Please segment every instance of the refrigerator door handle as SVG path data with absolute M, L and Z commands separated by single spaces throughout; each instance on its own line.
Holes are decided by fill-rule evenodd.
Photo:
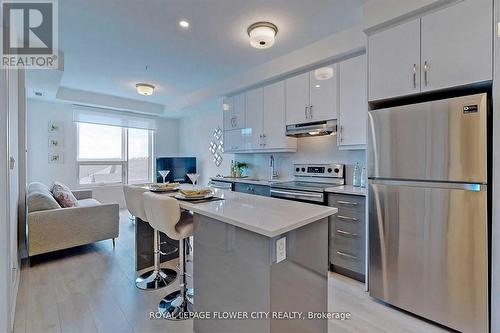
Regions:
M 399 180 L 390 180 L 382 179 L 370 178 L 370 182 L 373 184 L 389 185 L 396 186 L 406 186 L 410 187 L 431 188 L 454 189 L 478 192 L 487 190 L 487 185 L 480 183 L 465 183 L 443 182 L 415 181 Z

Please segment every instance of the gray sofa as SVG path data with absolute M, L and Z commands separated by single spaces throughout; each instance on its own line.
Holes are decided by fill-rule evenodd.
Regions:
M 86 190 L 72 191 L 78 201 L 78 207 L 61 208 L 46 185 L 39 183 L 31 183 L 28 188 L 27 195 L 27 206 L 28 212 L 27 223 L 28 245 L 28 255 L 31 256 L 87 244 L 102 240 L 113 239 L 119 236 L 119 204 L 102 204 L 92 198 L 92 190 Z

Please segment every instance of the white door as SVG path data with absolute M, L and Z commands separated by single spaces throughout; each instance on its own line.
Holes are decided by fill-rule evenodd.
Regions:
M 236 129 L 238 130 L 234 130 L 224 131 L 224 151 L 227 152 L 231 152 L 240 151 L 244 149 L 244 141 L 242 133 L 243 129 Z
M 309 88 L 309 73 L 305 73 L 300 75 L 292 77 L 286 80 L 286 124 L 290 125 L 309 122 L 308 110 L 310 101 Z
M 309 121 L 319 121 L 337 119 L 338 110 L 338 77 L 335 64 L 330 66 L 324 67 L 310 72 L 310 78 L 309 82 L 310 94 Z M 328 68 L 331 70 L 333 74 L 330 78 L 325 79 L 321 79 L 320 72 Z
M 362 55 L 342 62 L 339 65 L 340 89 L 339 102 L 339 122 L 338 145 L 346 148 L 359 145 L 363 146 L 366 145 L 367 115 L 368 117 L 367 84 L 366 55 Z
M 412 94 L 420 92 L 420 18 L 374 34 L 368 37 L 369 87 L 369 100 L 379 100 L 399 96 Z
M 224 125 L 223 123 L 224 129 L 225 130 L 230 130 L 233 128 L 234 124 L 234 114 L 233 110 L 234 106 L 234 97 L 224 97 L 222 101 L 223 119 Z
M 492 26 L 492 0 L 475 0 L 473 1 L 464 1 L 431 14 L 422 17 L 422 91 L 426 91 L 462 85 L 481 81 L 492 80 L 493 31 Z
M 276 83 L 266 86 L 263 93 L 264 99 L 264 113 L 263 148 L 268 149 L 296 149 L 296 139 L 288 137 L 285 134 L 286 129 L 285 120 L 285 81 L 281 81 Z
M 18 120 L 19 116 L 18 107 L 18 70 L 9 70 L 9 126 L 9 169 L 10 167 L 9 176 L 10 204 L 10 235 L 11 267 L 12 271 L 11 278 L 12 287 L 14 284 L 18 268 L 17 265 L 18 261 L 17 254 L 17 242 L 18 208 L 19 188 L 18 159 Z
M 257 88 L 246 93 L 245 122 L 245 127 L 248 133 L 248 134 L 245 138 L 245 150 L 254 150 L 263 148 L 263 138 L 262 140 L 263 132 L 263 88 Z
M 241 94 L 234 96 L 232 112 L 233 112 L 234 122 L 233 126 L 231 127 L 234 129 L 240 129 L 245 127 L 245 93 L 241 93 Z

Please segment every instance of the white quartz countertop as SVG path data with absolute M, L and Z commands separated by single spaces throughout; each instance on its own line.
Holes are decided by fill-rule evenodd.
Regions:
M 366 196 L 366 188 L 356 187 L 355 187 L 351 185 L 344 185 L 342 186 L 336 186 L 328 188 L 327 187 L 325 191 L 329 193 L 334 193 L 351 195 Z
M 202 203 L 193 203 L 179 200 L 180 207 L 187 210 L 263 235 L 269 237 L 275 237 L 324 218 L 337 213 L 337 208 L 317 205 L 269 197 L 248 194 L 219 189 L 214 189 L 215 195 L 224 198 L 225 200 L 214 201 Z
M 263 179 L 243 178 L 221 177 L 212 177 L 211 180 L 227 182 L 241 183 L 259 185 L 268 186 L 272 186 L 270 185 L 278 183 L 283 182 L 290 181 L 291 179 L 268 180 Z

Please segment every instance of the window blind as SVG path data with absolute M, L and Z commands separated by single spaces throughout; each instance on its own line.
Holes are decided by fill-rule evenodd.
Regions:
M 88 123 L 131 128 L 154 130 L 156 130 L 156 118 L 147 116 L 137 115 L 127 112 L 117 111 L 109 109 L 77 105 L 73 105 L 73 121 L 76 122 Z

